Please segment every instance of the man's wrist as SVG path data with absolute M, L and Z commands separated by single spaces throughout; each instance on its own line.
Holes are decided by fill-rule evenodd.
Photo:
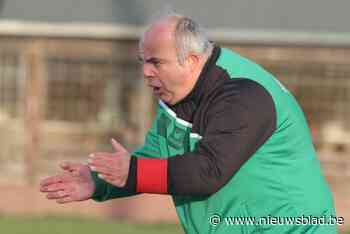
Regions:
M 133 156 L 131 156 L 130 161 L 128 176 L 125 186 L 121 188 L 131 193 L 136 193 L 137 174 L 137 157 Z
M 106 191 L 106 186 L 107 186 L 106 182 L 101 179 L 98 177 L 98 173 L 96 172 L 90 171 L 91 175 L 94 185 L 94 191 L 91 197 L 91 199 L 95 200 L 96 201 L 102 201 L 102 197 L 105 195 Z

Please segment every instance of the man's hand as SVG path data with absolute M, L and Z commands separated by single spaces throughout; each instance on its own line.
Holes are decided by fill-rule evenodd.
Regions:
M 111 141 L 112 145 L 116 152 L 112 153 L 101 152 L 90 155 L 89 164 L 90 169 L 97 172 L 99 177 L 109 183 L 114 185 L 118 187 L 122 187 L 126 184 L 129 172 L 130 161 L 131 157 L 128 151 L 120 144 L 116 140 L 112 139 Z
M 64 172 L 62 174 L 44 179 L 40 184 L 40 191 L 46 193 L 47 193 L 47 198 L 56 200 L 60 204 L 72 202 L 77 201 L 82 201 L 90 199 L 93 194 L 95 190 L 95 184 L 91 176 L 89 166 L 79 163 L 75 164 L 67 162 L 60 165 Z

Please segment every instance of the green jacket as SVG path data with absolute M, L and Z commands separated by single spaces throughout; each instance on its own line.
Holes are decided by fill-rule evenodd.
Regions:
M 292 233 L 305 233 L 330 234 L 337 233 L 336 226 L 332 225 L 307 225 L 291 224 L 279 225 L 265 223 L 279 218 L 279 223 L 284 222 L 290 217 L 300 221 L 301 217 L 326 217 L 335 216 L 335 212 L 331 192 L 321 172 L 320 164 L 317 158 L 305 117 L 302 111 L 294 98 L 284 86 L 268 72 L 255 63 L 227 49 L 222 48 L 220 54 L 213 65 L 225 70 L 230 79 L 244 78 L 258 83 L 272 96 L 276 115 L 276 129 L 263 145 L 257 149 L 251 157 L 240 168 L 228 182 L 215 193 L 209 196 L 173 196 L 174 203 L 181 223 L 186 233 L 190 234 L 257 233 L 271 234 Z M 196 150 L 197 143 L 201 140 L 202 136 L 192 132 L 192 124 L 181 119 L 164 103 L 160 101 L 156 118 L 146 137 L 144 145 L 131 154 L 138 157 L 166 158 Z M 93 174 L 97 187 L 93 199 L 101 201 L 135 194 L 102 182 Z M 250 220 L 248 224 L 230 224 L 235 217 L 246 218 Z M 174 129 L 181 129 L 181 134 L 174 137 Z M 160 129 L 164 129 L 165 134 L 160 134 Z M 175 143 L 182 147 L 172 147 Z

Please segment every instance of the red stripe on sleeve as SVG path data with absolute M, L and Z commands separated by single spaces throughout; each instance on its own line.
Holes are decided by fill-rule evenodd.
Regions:
M 165 159 L 159 159 L 137 158 L 137 186 L 136 191 L 142 193 L 149 193 L 166 194 L 168 189 L 167 180 L 167 167 L 168 161 Z

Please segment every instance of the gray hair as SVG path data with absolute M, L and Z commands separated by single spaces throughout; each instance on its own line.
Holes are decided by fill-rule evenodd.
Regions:
M 186 58 L 189 53 L 195 53 L 200 55 L 205 54 L 210 54 L 212 50 L 213 45 L 208 38 L 203 28 L 197 23 L 192 19 L 188 17 L 178 16 L 179 18 L 174 32 L 176 44 L 177 54 L 178 60 L 180 64 L 184 64 Z
M 213 44 L 210 41 L 204 29 L 196 22 L 192 19 L 172 12 L 168 12 L 168 13 L 156 18 L 152 20 L 151 27 L 153 23 L 166 19 L 173 18 L 177 20 L 174 32 L 174 36 L 176 45 L 177 55 L 178 62 L 182 65 L 184 64 L 185 60 L 189 53 L 194 53 L 200 55 L 210 55 L 213 48 Z M 142 43 L 144 39 L 142 35 L 140 42 Z

